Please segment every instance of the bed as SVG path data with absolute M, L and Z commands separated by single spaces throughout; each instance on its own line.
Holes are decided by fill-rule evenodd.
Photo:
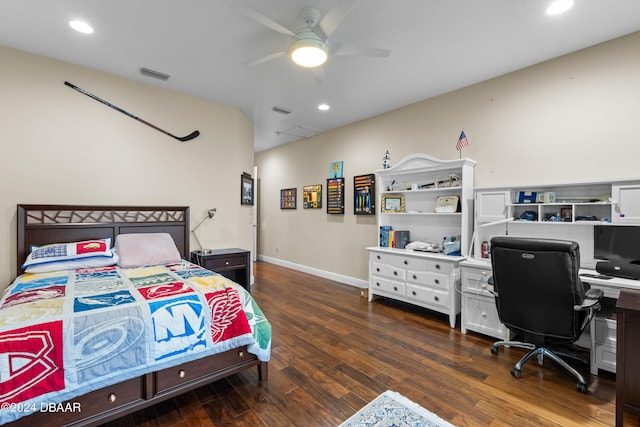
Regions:
M 267 380 L 271 341 L 270 326 L 248 291 L 228 279 L 189 262 L 189 207 L 171 206 L 117 206 L 17 205 L 17 277 L 3 293 L 0 302 L 0 425 L 23 426 L 98 425 L 247 369 L 257 367 L 259 381 Z M 45 253 L 52 257 L 52 248 L 68 242 L 91 251 L 104 251 L 98 255 L 119 257 L 117 265 L 84 267 L 32 273 L 23 271 L 23 263 Z M 125 265 L 126 242 L 146 241 L 152 238 L 171 239 L 179 259 L 150 265 Z M 121 242 L 118 251 L 111 254 L 106 248 L 113 242 Z M 151 338 L 151 342 L 142 342 L 143 337 Z

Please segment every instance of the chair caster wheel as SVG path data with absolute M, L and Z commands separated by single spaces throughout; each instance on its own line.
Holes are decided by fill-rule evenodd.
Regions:
M 521 371 L 520 370 L 516 368 L 512 368 L 511 371 L 511 375 L 516 378 L 519 378 L 521 373 Z
M 587 384 L 581 383 L 577 383 L 576 388 L 578 392 L 585 393 L 586 395 L 587 391 Z
M 498 349 L 496 347 L 492 346 L 491 348 L 491 352 L 493 355 L 497 355 L 498 353 Z

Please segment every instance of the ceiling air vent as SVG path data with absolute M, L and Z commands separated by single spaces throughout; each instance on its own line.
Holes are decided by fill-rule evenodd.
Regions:
M 276 106 L 275 105 L 272 109 L 274 112 L 282 114 L 290 114 L 292 111 L 282 107 Z
M 142 67 L 141 69 L 140 67 L 140 73 L 145 76 L 165 81 L 170 77 L 170 75 L 157 71 Z

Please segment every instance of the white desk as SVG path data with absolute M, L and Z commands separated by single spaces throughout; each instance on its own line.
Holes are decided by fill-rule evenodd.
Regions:
M 585 334 L 580 340 L 579 345 L 590 346 L 591 373 L 597 375 L 600 369 L 616 373 L 616 334 L 615 301 L 618 297 L 621 289 L 627 288 L 640 290 L 640 280 L 633 280 L 614 277 L 607 278 L 591 269 L 580 269 L 581 279 L 584 283 L 588 283 L 590 287 L 603 290 L 605 299 L 603 299 L 602 308 L 596 315 Z M 500 322 L 498 317 L 494 297 L 488 290 L 487 280 L 491 273 L 491 264 L 486 260 L 467 259 L 461 263 L 462 277 L 462 334 L 470 330 L 494 337 L 498 339 L 504 339 L 509 333 Z
M 602 305 L 601 311 L 597 313 L 596 318 L 591 322 L 590 331 L 591 373 L 597 376 L 599 368 L 614 373 L 616 372 L 616 329 L 615 304 L 607 304 L 606 301 Z M 604 297 L 617 300 L 621 289 L 633 289 L 640 290 L 640 281 L 615 277 L 605 276 L 610 278 L 605 278 L 594 270 L 582 269 L 580 271 L 582 281 L 589 284 L 592 288 L 601 289 L 604 291 Z

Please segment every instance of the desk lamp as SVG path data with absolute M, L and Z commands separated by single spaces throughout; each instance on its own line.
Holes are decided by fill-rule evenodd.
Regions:
M 196 233 L 197 229 L 208 219 L 212 219 L 215 216 L 217 209 L 215 208 L 207 210 L 207 216 L 203 218 L 203 219 L 192 231 L 200 249 L 200 250 L 201 255 L 207 255 L 213 252 L 211 249 L 204 249 L 201 244 Z

